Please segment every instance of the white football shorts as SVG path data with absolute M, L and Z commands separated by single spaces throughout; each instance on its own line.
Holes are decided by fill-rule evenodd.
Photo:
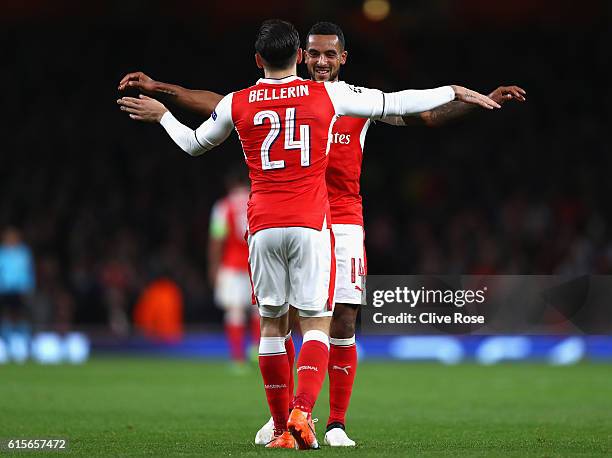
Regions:
M 252 291 L 248 271 L 221 267 L 217 275 L 215 287 L 215 301 L 219 307 L 224 309 L 235 308 L 250 308 L 252 303 Z
M 249 260 L 253 290 L 261 316 L 271 318 L 279 317 L 287 313 L 289 304 L 298 309 L 300 316 L 309 317 L 331 316 L 333 312 L 333 291 L 335 268 L 333 252 L 333 237 L 330 230 L 326 228 L 320 231 L 303 227 L 266 228 L 248 236 Z
M 365 304 L 366 277 L 367 269 L 364 241 L 364 230 L 362 226 L 350 224 L 332 224 L 332 229 L 335 241 L 336 273 L 336 279 L 334 299 L 336 303 L 360 305 Z

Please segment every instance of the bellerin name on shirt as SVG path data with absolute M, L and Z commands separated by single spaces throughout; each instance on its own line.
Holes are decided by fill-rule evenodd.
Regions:
M 260 101 L 276 100 L 300 97 L 309 95 L 309 90 L 308 85 L 300 85 L 298 86 L 275 88 L 270 88 L 254 90 L 250 91 L 249 96 L 249 103 Z

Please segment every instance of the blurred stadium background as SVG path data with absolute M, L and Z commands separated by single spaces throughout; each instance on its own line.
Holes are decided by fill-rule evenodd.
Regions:
M 222 313 L 214 305 L 206 270 L 209 216 L 213 202 L 225 194 L 223 174 L 243 162 L 236 137 L 205 158 L 194 159 L 181 152 L 159 127 L 131 122 L 116 106 L 118 80 L 127 72 L 141 70 L 158 80 L 225 93 L 255 81 L 259 76 L 253 60 L 253 38 L 262 18 L 281 17 L 293 21 L 303 36 L 315 21 L 337 21 L 346 35 L 349 58 L 340 78 L 355 84 L 388 90 L 459 83 L 486 93 L 501 84 L 517 84 L 528 90 L 527 104 L 506 106 L 498 114 L 478 113 L 444 128 L 374 126 L 368 136 L 362 177 L 369 272 L 379 274 L 612 274 L 612 141 L 610 136 L 612 5 L 604 0 L 563 1 L 543 0 L 486 1 L 480 0 L 250 1 L 245 0 L 164 2 L 158 1 L 93 2 L 30 0 L 4 0 L 0 5 L 0 22 L 3 147 L 0 156 L 0 228 L 16 227 L 33 258 L 32 289 L 26 288 L 27 324 L 33 336 L 44 332 L 43 359 L 64 348 L 75 363 L 96 355 L 129 353 L 224 358 L 228 354 L 222 335 Z M 182 293 L 183 337 L 169 344 L 145 338 L 134 325 L 134 308 L 145 287 L 162 272 L 169 274 Z M 573 363 L 585 358 L 608 362 L 612 357 L 612 342 L 606 335 L 502 341 L 501 348 L 511 356 Z M 364 358 L 445 359 L 439 355 L 406 355 L 420 342 L 363 337 L 360 347 Z M 55 386 L 53 373 L 9 366 L 0 367 L 7 392 L 17 394 L 20 377 L 49 377 L 50 386 Z M 483 338 L 449 338 L 439 345 L 460 345 L 462 358 L 477 357 Z M 586 367 L 584 374 L 600 381 L 610 366 Z M 611 407 L 603 383 L 594 404 Z M 194 128 L 201 120 L 187 113 L 178 112 Z M 5 341 L 4 363 L 15 359 L 10 345 Z M 598 425 L 609 425 L 609 416 L 596 412 Z M 88 362 L 91 381 L 102 369 Z M 561 360 L 554 360 L 559 345 L 564 345 Z M 499 380 L 524 369 L 511 369 Z
M 36 288 L 28 300 L 35 330 L 84 330 L 91 336 L 112 334 L 121 339 L 134 334 L 131 324 L 134 306 L 147 283 L 162 270 L 170 273 L 182 290 L 186 330 L 216 330 L 222 314 L 214 305 L 206 274 L 208 222 L 213 202 L 225 193 L 223 174 L 243 161 L 236 138 L 205 159 L 192 159 L 178 150 L 161 129 L 132 122 L 116 109 L 117 82 L 128 71 L 142 70 L 159 80 L 225 93 L 256 80 L 252 39 L 261 19 L 272 16 L 288 17 L 304 35 L 312 23 L 324 19 L 338 22 L 345 30 L 349 60 L 342 72 L 346 82 L 389 90 L 408 87 L 422 88 L 455 82 L 486 92 L 501 84 L 516 83 L 527 89 L 530 101 L 520 106 L 509 104 L 499 113 L 476 115 L 439 129 L 374 127 L 368 136 L 362 180 L 370 274 L 583 274 L 612 272 L 611 143 L 609 134 L 611 10 L 608 2 L 590 0 L 582 2 L 523 1 L 503 2 L 465 0 L 397 2 L 304 2 L 283 10 L 284 2 L 91 2 L 3 1 L 0 32 L 5 70 L 2 74 L 4 147 L 0 160 L 0 226 L 13 225 L 20 230 L 35 259 Z M 364 13 L 368 4 L 384 16 L 386 4 L 389 15 L 376 22 Z M 202 120 L 181 112 L 194 127 Z

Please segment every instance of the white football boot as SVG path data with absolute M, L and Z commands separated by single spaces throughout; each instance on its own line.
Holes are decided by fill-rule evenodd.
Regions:
M 274 422 L 271 416 L 266 424 L 262 426 L 256 434 L 255 439 L 255 445 L 265 445 L 271 442 L 274 438 Z
M 336 427 L 326 432 L 324 439 L 324 444 L 334 447 L 353 447 L 356 445 L 354 441 L 349 438 L 344 430 L 340 427 Z

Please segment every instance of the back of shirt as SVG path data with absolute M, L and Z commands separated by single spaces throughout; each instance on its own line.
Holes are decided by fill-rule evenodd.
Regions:
M 352 86 L 342 82 L 313 82 L 290 76 L 279 80 L 262 79 L 254 86 L 227 95 L 219 103 L 209 119 L 194 131 L 181 124 L 167 111 L 159 121 L 181 148 L 192 155 L 198 155 L 221 144 L 234 129 L 238 132 L 252 183 L 252 193 L 247 212 L 250 233 L 254 233 L 262 229 L 277 227 L 305 227 L 321 230 L 325 221 L 330 225 L 329 203 L 325 181 L 325 170 L 328 162 L 329 138 L 337 116 L 347 116 L 376 119 L 425 111 L 446 103 L 456 96 L 451 87 L 420 91 L 411 90 L 387 94 L 374 90 Z
M 329 206 L 325 178 L 328 158 L 327 154 L 330 125 L 335 113 L 335 109 L 324 85 L 293 76 L 279 80 L 261 79 L 256 85 L 234 93 L 232 97 L 232 119 L 241 141 L 251 180 L 251 196 L 248 207 L 249 232 L 253 233 L 269 227 L 306 227 L 321 230 L 325 221 L 330 224 Z

